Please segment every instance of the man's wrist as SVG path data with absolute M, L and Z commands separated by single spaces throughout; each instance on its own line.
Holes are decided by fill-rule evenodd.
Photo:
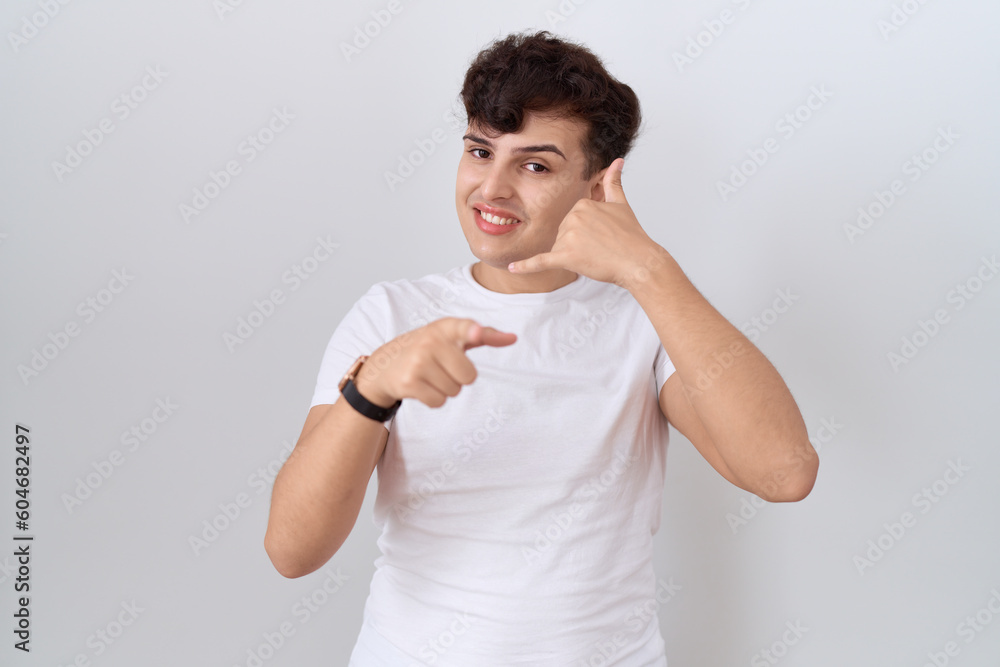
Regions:
M 371 403 L 386 410 L 396 403 L 397 399 L 387 396 L 378 390 L 377 386 L 370 382 L 370 377 L 364 377 L 364 365 L 361 370 L 353 380 L 355 388 L 360 395 Z

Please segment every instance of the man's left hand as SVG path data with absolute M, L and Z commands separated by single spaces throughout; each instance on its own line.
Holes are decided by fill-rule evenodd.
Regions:
M 626 199 L 621 181 L 624 158 L 618 158 L 606 170 L 603 180 L 604 202 L 585 197 L 578 200 L 560 224 L 556 239 L 551 250 L 510 264 L 507 269 L 514 273 L 529 273 L 554 268 L 560 268 L 584 275 L 594 280 L 625 285 L 637 267 L 643 265 L 651 252 L 664 252 L 643 230 Z

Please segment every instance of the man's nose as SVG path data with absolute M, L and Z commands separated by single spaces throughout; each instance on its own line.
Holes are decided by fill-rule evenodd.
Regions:
M 511 175 L 507 169 L 493 164 L 488 170 L 484 178 L 481 188 L 482 194 L 485 199 L 489 201 L 493 201 L 501 199 L 509 199 L 513 194 L 513 180 Z

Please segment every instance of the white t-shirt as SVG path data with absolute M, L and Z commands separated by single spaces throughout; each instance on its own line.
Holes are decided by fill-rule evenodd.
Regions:
M 379 465 L 374 520 L 382 532 L 362 630 L 351 663 L 354 667 L 429 665 L 575 665 L 664 666 L 666 661 L 657 618 L 657 582 L 652 561 L 652 539 L 659 526 L 669 427 L 658 405 L 659 391 L 674 368 L 646 314 L 626 289 L 579 275 L 573 282 L 551 292 L 506 294 L 488 290 L 473 279 L 470 263 L 441 274 L 376 283 L 353 305 L 334 332 L 325 353 L 311 405 L 334 403 L 340 396 L 337 385 L 352 361 L 404 333 L 449 315 L 517 334 L 517 342 L 503 347 L 480 346 L 466 351 L 478 377 L 438 409 L 407 398 L 386 426 L 390 433 Z

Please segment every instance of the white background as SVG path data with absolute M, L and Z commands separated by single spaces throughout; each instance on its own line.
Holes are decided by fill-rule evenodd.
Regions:
M 548 29 L 586 44 L 640 97 L 645 123 L 622 179 L 630 203 L 649 235 L 673 254 L 702 293 L 771 359 L 792 390 L 822 459 L 817 486 L 802 503 L 758 506 L 717 474 L 674 430 L 655 563 L 660 577 L 682 588 L 658 610 L 671 667 L 775 664 L 818 667 L 948 664 L 967 667 L 1000 665 L 1000 590 L 1000 539 L 997 428 L 1000 283 L 985 263 L 1000 252 L 997 199 L 1000 55 L 995 36 L 1000 7 L 992 2 L 724 2 L 407 2 L 390 15 L 386 3 L 246 2 L 228 12 L 209 2 L 50 2 L 51 19 L 36 1 L 10 0 L 0 9 L 2 90 L 0 224 L 2 380 L 0 480 L 3 665 L 255 665 L 251 657 L 284 622 L 294 631 L 263 665 L 345 665 L 355 639 L 377 550 L 371 516 L 374 479 L 355 531 L 325 569 L 293 581 L 276 573 L 263 548 L 273 473 L 302 428 L 325 346 L 344 312 L 376 281 L 421 277 L 473 261 L 452 204 L 461 133 L 451 117 L 466 67 L 480 48 L 513 30 Z M 14 424 L 31 428 L 31 654 L 14 650 Z M 447 139 L 392 189 L 385 179 L 438 129 Z M 276 108 L 294 116 L 250 162 L 240 145 L 268 125 Z M 225 342 L 274 289 L 284 298 L 239 345 Z M 194 216 L 181 213 L 231 159 L 241 168 Z M 339 247 L 299 284 L 282 278 L 313 255 L 319 237 Z M 341 588 L 306 616 L 300 603 L 339 570 Z M 760 167 L 745 161 L 771 137 L 778 147 Z M 366 27 L 375 35 L 349 58 L 343 51 Z M 852 237 L 860 206 L 881 214 Z M 723 197 L 734 169 L 753 173 Z M 878 207 L 893 181 L 903 188 L 886 209 Z M 135 426 L 145 439 L 132 447 L 121 436 Z M 124 118 L 122 95 L 141 100 Z M 781 290 L 793 305 L 770 311 Z M 165 420 L 156 400 L 178 405 Z M 781 120 L 800 114 L 790 136 Z M 133 623 L 121 605 L 141 608 Z M 112 272 L 133 276 L 123 288 Z

